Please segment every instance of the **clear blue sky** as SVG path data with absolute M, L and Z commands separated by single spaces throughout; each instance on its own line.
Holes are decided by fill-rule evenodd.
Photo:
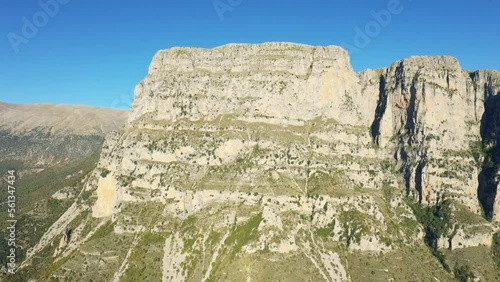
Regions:
M 0 0 L 0 100 L 13 103 L 51 103 L 82 104 L 126 108 L 131 100 L 135 85 L 146 76 L 150 61 L 157 50 L 177 46 L 213 47 L 232 42 L 256 43 L 270 41 L 289 41 L 317 45 L 339 45 L 347 47 L 351 52 L 351 61 L 356 71 L 387 66 L 397 60 L 413 55 L 451 55 L 457 57 L 465 69 L 500 69 L 500 0 L 452 1 L 400 0 L 400 5 L 391 11 L 391 20 L 377 25 L 369 24 L 376 19 L 371 12 L 388 11 L 388 5 L 392 0 L 282 0 L 106 0 Z M 44 10 L 39 3 L 60 1 L 55 12 L 44 18 Z M 360 41 L 359 30 L 365 33 L 368 26 L 370 44 Z M 39 30 L 35 32 L 25 27 L 24 17 Z

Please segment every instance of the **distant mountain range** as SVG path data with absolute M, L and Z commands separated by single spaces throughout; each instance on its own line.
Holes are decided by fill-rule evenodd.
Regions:
M 10 104 L 0 102 L 0 160 L 25 160 L 30 161 L 32 165 L 49 164 L 64 160 L 77 159 L 99 151 L 106 134 L 113 130 L 124 125 L 127 117 L 127 112 L 122 110 L 83 106 L 43 104 L 24 105 Z

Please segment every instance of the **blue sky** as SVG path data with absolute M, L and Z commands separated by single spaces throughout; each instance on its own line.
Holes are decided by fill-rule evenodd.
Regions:
M 400 0 L 286 0 L 106 0 L 0 0 L 0 100 L 13 103 L 49 103 L 82 104 L 112 107 L 127 108 L 132 99 L 135 85 L 146 76 L 149 64 L 156 51 L 174 46 L 214 47 L 233 42 L 255 43 L 271 41 L 289 41 L 317 45 L 342 45 L 351 52 L 351 61 L 356 71 L 387 66 L 397 60 L 413 55 L 451 55 L 457 57 L 465 69 L 500 69 L 500 23 L 498 19 L 500 0 L 454 1 Z M 49 3 L 45 10 L 40 3 Z

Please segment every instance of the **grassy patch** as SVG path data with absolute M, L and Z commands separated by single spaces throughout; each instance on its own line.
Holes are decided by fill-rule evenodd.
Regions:
M 332 230 L 330 227 L 327 227 L 323 228 L 318 228 L 316 231 L 316 233 L 318 236 L 326 238 L 327 237 L 331 234 Z
M 497 266 L 500 268 L 500 232 L 498 232 L 494 234 L 492 240 L 492 244 L 491 249 L 493 258 Z
M 184 232 L 192 231 L 196 229 L 196 224 L 198 219 L 193 215 L 189 215 L 182 223 L 180 229 Z
M 234 245 L 234 253 L 237 253 L 241 251 L 242 247 L 251 241 L 258 239 L 258 227 L 262 219 L 262 213 L 259 213 L 251 218 L 245 223 L 239 226 L 235 227 L 232 233 L 226 238 L 225 243 L 227 245 Z
M 129 266 L 124 274 L 121 278 L 121 281 L 157 281 L 161 280 L 161 271 L 157 271 L 161 268 L 161 261 L 163 253 L 163 246 L 165 238 L 160 234 L 149 232 L 143 234 L 141 239 L 133 251 L 129 259 Z
M 116 225 L 111 221 L 109 221 L 102 226 L 90 237 L 88 241 L 95 240 L 105 237 L 111 233 L 112 233 L 114 229 L 114 225 Z
M 164 237 L 159 234 L 155 233 L 148 232 L 144 234 L 142 239 L 141 244 L 145 245 L 158 244 L 163 244 L 165 239 Z
M 334 220 L 325 227 L 324 228 L 320 228 L 316 229 L 316 234 L 321 237 L 325 238 L 330 236 L 333 231 L 333 228 L 335 224 L 335 220 Z M 326 205 L 325 206 L 326 208 Z

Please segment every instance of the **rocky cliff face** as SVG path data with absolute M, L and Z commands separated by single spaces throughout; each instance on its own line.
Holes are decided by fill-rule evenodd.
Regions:
M 175 48 L 158 52 L 151 63 L 149 74 L 136 88 L 135 98 L 126 127 L 107 137 L 97 169 L 90 176 L 85 189 L 92 196 L 75 204 L 31 251 L 25 267 L 29 267 L 36 254 L 53 242 L 67 225 L 74 227 L 74 243 L 67 245 L 61 241 L 51 250 L 65 269 L 56 269 L 46 275 L 75 275 L 100 264 L 99 276 L 116 281 L 134 278 L 151 281 L 260 281 L 317 279 L 331 281 L 383 279 L 405 280 L 425 277 L 445 281 L 453 279 L 442 267 L 455 260 L 452 252 L 441 261 L 439 248 L 486 250 L 497 227 L 482 216 L 499 221 L 497 190 L 497 95 L 500 90 L 500 71 L 469 72 L 462 69 L 456 59 L 449 57 L 412 57 L 395 63 L 387 68 L 354 73 L 347 52 L 339 47 L 317 47 L 287 43 L 267 43 L 258 45 L 232 44 L 213 49 Z M 498 274 L 483 270 L 493 268 L 490 255 L 473 269 L 487 280 Z M 437 259 L 424 249 L 424 241 L 433 248 Z M 374 270 L 369 275 L 367 265 Z
M 151 65 L 149 76 L 136 88 L 136 97 L 129 120 L 130 124 L 148 124 L 148 120 L 158 121 L 163 120 L 174 121 L 185 119 L 192 121 L 214 120 L 225 115 L 230 115 L 239 120 L 284 125 L 301 125 L 316 118 L 336 120 L 339 124 L 363 127 L 369 126 L 369 133 L 379 152 L 385 153 L 387 158 L 394 158 L 409 194 L 415 194 L 419 201 L 432 202 L 445 193 L 454 194 L 473 210 L 479 213 L 478 198 L 478 176 L 482 170 L 481 160 L 471 154 L 494 127 L 493 113 L 496 108 L 494 98 L 500 89 L 500 71 L 479 71 L 471 73 L 462 69 L 456 59 L 451 57 L 412 57 L 395 63 L 386 69 L 370 70 L 357 74 L 352 70 L 347 53 L 339 47 L 316 47 L 282 43 L 272 43 L 263 45 L 229 45 L 214 49 L 174 48 L 157 53 Z M 485 106 L 490 108 L 491 113 L 485 113 Z
M 317 47 L 280 43 L 261 45 L 227 45 L 214 49 L 176 48 L 158 52 L 152 62 L 147 78 L 137 86 L 135 99 L 129 123 L 145 117 L 155 120 L 169 120 L 174 121 L 185 118 L 189 120 L 213 120 L 220 116 L 229 114 L 250 119 L 266 117 L 274 118 L 282 124 L 293 124 L 301 120 L 311 120 L 317 117 L 332 118 L 343 124 L 362 124 L 369 121 L 359 111 L 365 109 L 345 109 L 348 102 L 345 97 L 350 97 L 354 101 L 362 100 L 356 75 L 353 71 L 346 51 L 338 47 Z
M 475 212 L 479 212 L 478 200 L 478 175 L 482 172 L 481 155 L 477 155 L 477 150 L 481 151 L 483 137 L 480 131 L 485 114 L 485 108 L 490 106 L 489 96 L 493 96 L 500 88 L 492 86 L 492 81 L 500 79 L 500 71 L 482 71 L 471 73 L 463 70 L 456 59 L 449 57 L 412 57 L 396 63 L 386 69 L 375 71 L 367 71 L 361 74 L 365 90 L 372 95 L 378 92 L 379 96 L 374 120 L 371 126 L 371 135 L 380 148 L 388 149 L 393 154 L 408 193 L 413 194 L 422 202 L 432 202 L 444 195 L 456 197 Z
M 478 197 L 488 217 L 493 217 L 494 182 L 483 189 L 484 184 L 478 185 L 478 175 L 483 175 L 485 170 L 484 159 L 497 154 L 493 152 L 486 152 L 489 143 L 487 133 L 495 130 L 490 120 L 497 112 L 494 97 L 499 91 L 500 71 L 480 71 L 472 73 L 462 70 L 456 59 L 448 57 L 443 58 L 410 58 L 394 64 L 381 74 L 379 90 L 380 94 L 379 102 L 380 110 L 372 126 L 372 134 L 382 147 L 389 143 L 391 139 L 396 143 L 397 148 L 395 156 L 400 171 L 403 175 L 408 192 L 417 194 L 420 201 L 429 202 L 444 195 L 457 197 L 473 211 L 479 211 L 477 204 Z M 387 112 L 387 104 L 391 108 Z M 490 202 L 483 200 L 485 196 Z

